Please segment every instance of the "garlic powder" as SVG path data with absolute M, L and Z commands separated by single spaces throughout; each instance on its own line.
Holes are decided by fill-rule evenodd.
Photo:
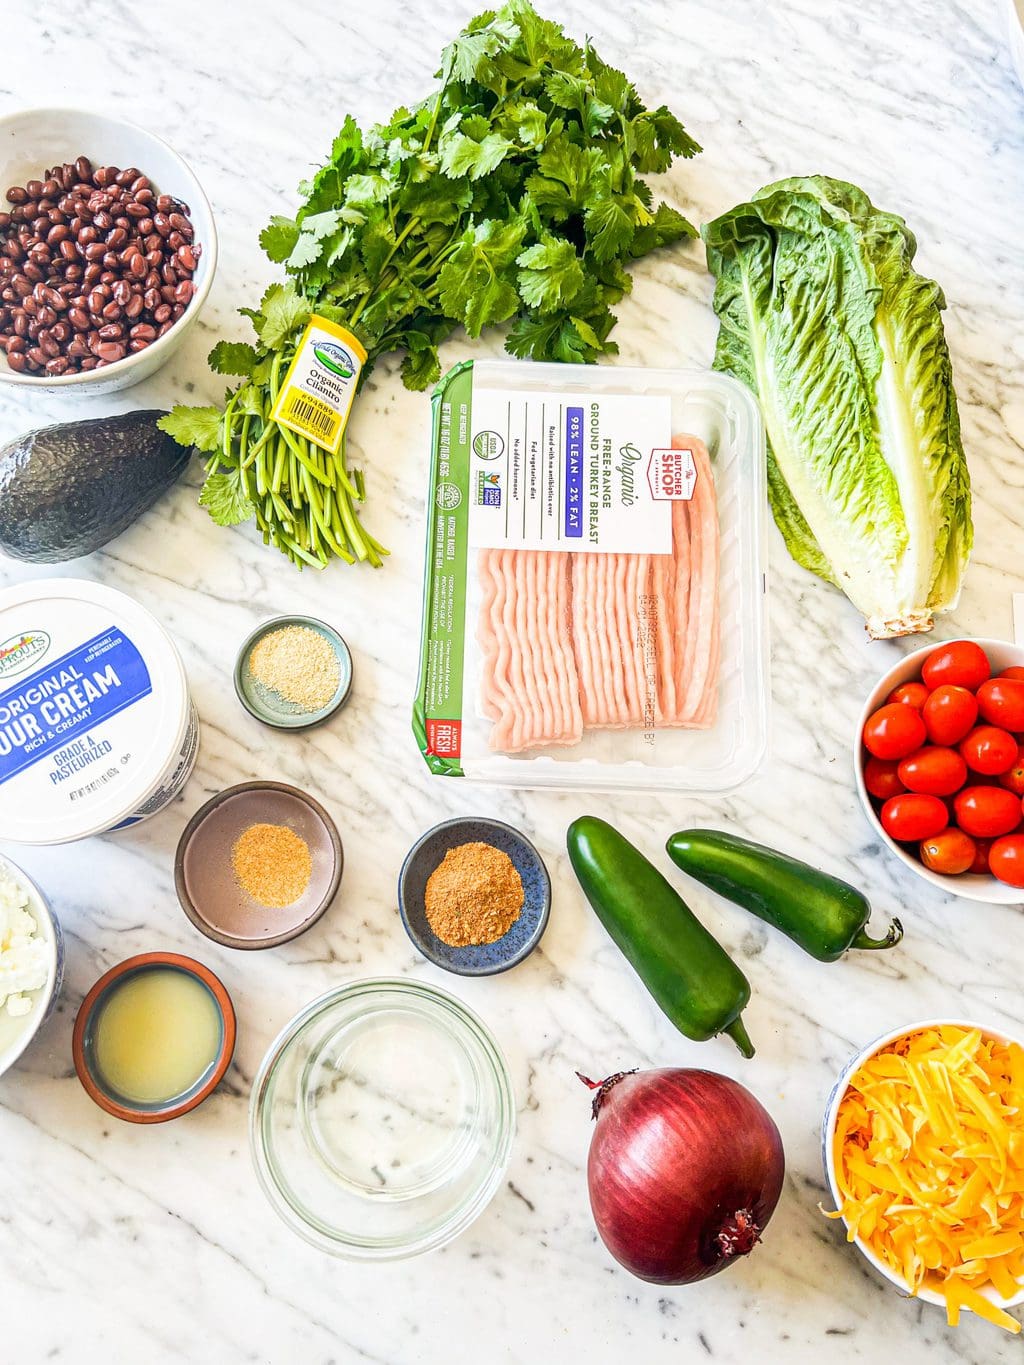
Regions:
M 27 889 L 0 866 L 0 1005 L 10 1016 L 24 1016 L 31 1010 L 32 1002 L 26 993 L 40 989 L 46 983 L 48 971 L 48 952 L 34 916 L 28 909 L 29 898 Z

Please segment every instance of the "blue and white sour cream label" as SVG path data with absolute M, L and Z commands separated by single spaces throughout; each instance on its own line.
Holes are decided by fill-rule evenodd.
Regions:
M 126 595 L 103 586 L 76 580 L 48 578 L 0 592 L 0 837 L 37 844 L 65 842 L 136 822 L 166 805 L 184 784 L 195 762 L 199 730 L 181 662 L 173 643 L 153 617 Z

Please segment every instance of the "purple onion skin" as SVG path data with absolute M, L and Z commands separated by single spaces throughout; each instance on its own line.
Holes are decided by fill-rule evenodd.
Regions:
M 693 1283 L 718 1273 L 754 1247 L 775 1209 L 784 1183 L 785 1159 L 779 1130 L 762 1105 L 739 1083 L 716 1073 L 693 1069 L 659 1069 L 613 1076 L 600 1087 L 594 1102 L 596 1124 L 588 1158 L 588 1182 L 592 1211 L 600 1235 L 611 1255 L 631 1273 L 649 1282 L 669 1285 Z

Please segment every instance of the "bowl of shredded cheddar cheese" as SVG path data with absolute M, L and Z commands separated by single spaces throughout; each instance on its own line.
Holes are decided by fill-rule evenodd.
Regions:
M 1013 1333 L 1021 1332 L 1021 1324 L 1005 1310 L 1024 1303 L 1024 1046 L 1005 1032 L 969 1021 L 929 1020 L 895 1029 L 860 1052 L 842 1072 L 828 1102 L 822 1132 L 824 1171 L 836 1209 L 825 1216 L 844 1222 L 847 1238 L 881 1274 L 905 1294 L 946 1309 L 949 1326 L 956 1326 L 964 1308 Z

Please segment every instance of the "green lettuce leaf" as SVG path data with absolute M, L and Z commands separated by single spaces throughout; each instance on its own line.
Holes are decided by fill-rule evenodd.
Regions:
M 795 560 L 840 587 L 864 615 L 875 639 L 931 629 L 934 612 L 954 607 L 971 546 L 970 487 L 941 315 L 944 299 L 937 285 L 913 271 L 916 241 L 900 217 L 876 209 L 862 191 L 844 182 L 818 176 L 779 181 L 703 228 L 709 266 L 716 278 L 714 305 L 721 322 L 714 367 L 740 379 L 760 397 L 769 443 L 769 491 L 773 514 Z

